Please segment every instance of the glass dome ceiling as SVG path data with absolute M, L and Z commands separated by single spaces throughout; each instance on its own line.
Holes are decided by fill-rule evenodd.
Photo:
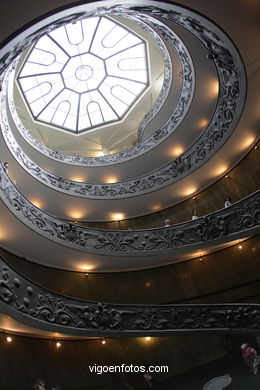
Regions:
M 19 85 L 34 119 L 75 133 L 81 133 L 95 127 L 121 120 L 148 86 L 148 67 L 145 41 L 134 33 L 113 20 L 106 17 L 92 17 L 60 27 L 41 38 L 31 50 L 18 76 Z

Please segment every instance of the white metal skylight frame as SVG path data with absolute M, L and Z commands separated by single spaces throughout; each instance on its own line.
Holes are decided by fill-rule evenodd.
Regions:
M 58 28 L 41 38 L 33 47 L 29 53 L 18 75 L 17 80 L 34 120 L 49 124 L 77 134 L 95 127 L 121 120 L 148 86 L 149 82 L 147 52 L 145 41 L 122 25 L 106 17 L 91 17 Z

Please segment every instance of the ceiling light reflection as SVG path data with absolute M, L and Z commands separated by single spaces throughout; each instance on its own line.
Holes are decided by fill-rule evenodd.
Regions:
M 112 220 L 116 221 L 120 221 L 121 220 L 125 218 L 123 217 L 125 217 L 123 213 L 115 213 L 111 214 L 111 216 Z
M 210 88 L 211 94 L 214 97 L 218 96 L 219 90 L 219 84 L 218 80 L 214 80 L 211 84 Z
M 161 205 L 160 204 L 156 204 L 152 206 L 151 205 L 151 210 L 154 211 L 159 211 L 161 209 Z
M 189 187 L 183 190 L 182 193 L 183 196 L 189 196 L 193 194 L 197 191 L 197 187 L 193 186 Z
M 208 119 L 204 118 L 202 119 L 198 122 L 199 129 L 205 128 L 208 124 L 209 123 Z
M 218 167 L 214 173 L 214 176 L 219 176 L 223 174 L 228 170 L 228 166 L 226 165 L 222 165 Z
M 30 200 L 32 204 L 36 207 L 40 209 L 43 207 L 43 202 L 37 199 L 34 199 L 34 198 Z
M 85 218 L 85 214 L 80 210 L 72 210 L 67 213 L 69 217 L 70 218 L 76 221 L 77 221 L 83 218 L 84 216 Z
M 4 230 L 1 226 L 0 229 L 0 240 L 2 240 L 6 238 L 6 235 Z
M 83 177 L 77 176 L 73 176 L 69 178 L 71 179 L 69 180 L 73 181 L 83 183 L 81 182 L 86 182 L 86 178 L 85 180 Z
M 81 265 L 80 268 L 81 271 L 86 272 L 91 270 L 95 267 L 93 265 L 89 264 L 83 264 L 85 265 Z
M 254 144 L 256 140 L 254 136 L 247 136 L 240 144 L 240 149 L 241 151 L 248 148 Z
M 184 148 L 180 146 L 176 146 L 178 147 L 175 147 L 171 150 L 170 155 L 173 157 L 178 157 L 182 154 L 184 153 Z
M 119 177 L 113 176 L 108 176 L 110 177 L 106 177 L 104 181 L 106 183 L 110 184 L 115 183 L 119 181 L 118 178 Z

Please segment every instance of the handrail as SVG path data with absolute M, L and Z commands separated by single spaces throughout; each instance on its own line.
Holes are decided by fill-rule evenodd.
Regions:
M 167 41 L 173 46 L 178 53 L 180 58 L 183 70 L 183 79 L 182 88 L 178 104 L 173 109 L 170 115 L 171 127 L 167 132 L 165 126 L 160 130 L 158 129 L 156 138 L 154 135 L 150 137 L 140 145 L 137 145 L 131 148 L 111 155 L 94 157 L 89 157 L 68 155 L 54 150 L 39 142 L 33 137 L 28 129 L 24 127 L 17 113 L 13 98 L 13 87 L 8 93 L 9 106 L 13 120 L 18 130 L 24 139 L 33 147 L 41 153 L 54 160 L 67 164 L 79 166 L 99 166 L 115 164 L 137 157 L 155 147 L 158 143 L 163 141 L 165 137 L 171 134 L 184 116 L 190 105 L 193 96 L 195 84 L 195 78 L 192 60 L 187 49 L 179 37 L 166 26 L 162 25 L 160 33 L 164 32 L 164 36 L 167 37 Z M 164 82 L 160 93 L 154 105 L 150 111 L 140 123 L 138 131 L 138 137 L 141 138 L 141 133 L 154 117 L 161 108 L 168 96 L 172 81 L 172 69 L 170 56 L 165 44 L 155 30 L 151 28 L 142 21 L 141 24 L 143 28 L 147 29 L 156 41 L 164 57 Z M 13 83 L 13 70 L 7 72 L 6 76 Z M 130 18 L 138 22 L 137 15 Z M 163 137 L 157 136 L 162 131 Z
M 29 325 L 42 329 L 75 335 L 94 336 L 121 336 L 164 335 L 177 332 L 204 331 L 217 332 L 222 331 L 258 333 L 260 326 L 260 304 L 215 304 L 209 305 L 205 304 L 187 305 L 120 305 L 97 302 L 90 302 L 66 297 L 47 290 L 27 280 L 10 267 L 0 258 L 0 310 L 18 320 Z
M 193 172 L 207 162 L 224 144 L 234 131 L 243 109 L 246 95 L 246 77 L 243 63 L 235 47 L 229 39 L 218 27 L 201 16 L 186 10 L 178 12 L 169 12 L 156 7 L 142 7 L 129 7 L 129 13 L 135 14 L 136 10 L 140 9 L 139 17 L 149 20 L 151 16 L 170 20 L 186 28 L 199 38 L 208 49 L 210 57 L 215 63 L 219 80 L 219 95 L 215 111 L 208 126 L 198 139 L 182 155 L 160 168 L 141 176 L 120 182 L 107 184 L 99 183 L 81 183 L 54 175 L 38 166 L 21 150 L 10 130 L 4 109 L 5 100 L 2 95 L 2 109 L 3 113 L 2 130 L 5 140 L 12 154 L 28 173 L 44 184 L 60 192 L 75 196 L 91 199 L 123 199 L 153 192 L 173 184 Z M 154 133 L 154 138 L 158 139 L 169 133 L 173 124 L 170 118 L 166 125 Z M 142 143 L 136 147 L 142 147 Z M 186 12 L 191 15 L 187 17 Z M 130 149 L 126 152 L 130 154 Z
M 78 225 L 59 219 L 38 208 L 26 199 L 9 178 L 2 164 L 0 164 L 0 196 L 2 200 L 12 213 L 22 222 L 41 235 L 60 244 L 85 252 L 117 256 L 142 256 L 164 254 L 179 250 L 200 247 L 205 244 L 209 246 L 260 233 L 260 190 L 228 207 L 204 216 L 192 221 L 188 221 L 167 227 L 127 231 L 123 230 L 112 230 L 96 229 Z

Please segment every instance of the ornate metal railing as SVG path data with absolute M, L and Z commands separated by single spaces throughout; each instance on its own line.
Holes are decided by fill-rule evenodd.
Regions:
M 95 157 L 90 157 L 76 156 L 64 154 L 58 151 L 53 150 L 42 144 L 33 137 L 28 129 L 23 126 L 16 109 L 13 98 L 13 88 L 10 88 L 8 94 L 9 105 L 12 117 L 17 128 L 20 133 L 29 144 L 43 154 L 57 161 L 67 164 L 83 166 L 100 166 L 113 164 L 117 164 L 128 159 L 135 158 L 153 148 L 160 142 L 165 138 L 151 136 L 139 145 L 112 155 Z M 187 49 L 179 37 L 166 26 L 160 28 L 160 33 L 164 32 L 164 37 L 175 49 L 178 53 L 181 63 L 183 71 L 183 81 L 179 99 L 175 107 L 173 107 L 170 116 L 171 127 L 168 132 L 163 131 L 165 137 L 170 135 L 178 125 L 190 106 L 193 95 L 195 84 L 195 78 L 192 60 Z M 146 24 L 142 23 L 142 27 L 148 30 L 156 41 L 161 50 L 164 60 L 164 79 L 161 91 L 154 105 L 150 111 L 145 117 L 139 126 L 138 133 L 139 139 L 142 132 L 146 126 L 156 115 L 163 105 L 168 95 L 172 82 L 172 70 L 171 59 L 165 44 L 156 32 Z M 14 69 L 7 72 L 8 83 L 14 83 Z M 19 57 L 13 64 L 19 63 Z M 138 22 L 138 17 L 133 17 L 134 20 Z
M 231 206 L 200 218 L 194 221 L 189 221 L 167 227 L 131 231 L 117 230 L 100 230 L 77 225 L 59 219 L 39 209 L 27 200 L 14 185 L 6 173 L 3 167 L 0 163 L 0 197 L 13 214 L 21 221 L 35 231 L 51 240 L 63 245 L 85 252 L 117 256 L 132 256 L 163 255 L 168 253 L 181 251 L 213 245 L 260 233 L 260 191 L 255 193 Z
M 155 31 L 157 26 L 161 25 L 160 31 L 166 39 L 172 38 L 173 45 L 177 45 L 177 49 L 180 54 L 181 61 L 185 61 L 182 63 L 184 76 L 183 89 L 179 103 L 167 123 L 167 125 L 156 131 L 156 134 L 140 144 L 119 153 L 112 155 L 93 158 L 88 158 L 62 155 L 54 152 L 50 153 L 50 157 L 68 163 L 78 165 L 108 165 L 120 162 L 134 158 L 146 152 L 152 148 L 158 143 L 163 141 L 174 129 L 185 114 L 189 106 L 190 100 L 192 97 L 194 86 L 194 73 L 188 52 L 177 36 L 165 25 L 159 22 L 153 23 L 154 19 L 150 14 L 149 23 Z M 24 49 L 45 34 L 51 31 L 61 25 L 67 23 L 89 16 L 93 16 L 93 11 L 89 13 L 86 11 L 82 12 L 74 12 L 61 20 L 50 24 L 34 34 L 30 33 L 30 37 L 25 38 L 11 50 L 5 54 L 0 65 L 0 72 L 4 70 Z M 121 15 L 130 18 L 135 19 L 148 29 L 150 28 L 146 21 L 139 17 L 139 13 L 127 12 L 123 5 L 121 12 L 118 6 L 113 10 L 109 5 L 108 7 L 98 7 L 97 12 L 98 15 L 113 13 L 111 14 Z M 158 102 L 153 108 L 151 113 L 145 122 L 149 121 L 158 111 L 167 93 L 167 88 L 165 84 L 162 92 L 159 97 Z M 169 66 L 169 59 L 165 62 L 166 70 L 166 85 L 169 78 L 171 76 Z
M 173 332 L 198 331 L 227 331 L 259 333 L 260 329 L 260 305 L 256 304 L 173 305 L 148 306 L 138 305 L 120 305 L 83 301 L 62 296 L 38 286 L 18 274 L 0 258 L 0 310 L 18 320 L 29 325 L 42 329 L 78 335 L 95 336 L 164 335 Z
M 162 167 L 145 175 L 121 182 L 109 184 L 91 183 L 81 183 L 62 178 L 52 174 L 40 168 L 20 149 L 10 131 L 7 118 L 3 119 L 2 128 L 3 134 L 8 145 L 14 156 L 28 173 L 43 183 L 57 190 L 71 195 L 95 199 L 103 199 L 126 198 L 152 192 L 171 185 L 200 167 L 210 159 L 223 145 L 234 131 L 243 109 L 246 92 L 246 80 L 243 63 L 235 47 L 226 35 L 215 25 L 200 15 L 177 6 L 161 3 L 169 10 L 149 5 L 140 7 L 135 5 L 129 5 L 101 7 L 96 10 L 96 14 L 111 13 L 122 15 L 139 13 L 139 19 L 152 20 L 154 25 L 154 17 L 158 18 L 157 25 L 161 27 L 160 18 L 172 21 L 187 29 L 197 37 L 208 48 L 209 56 L 215 63 L 219 79 L 219 96 L 215 111 L 207 128 L 192 146 L 188 148 L 184 154 Z M 155 139 L 159 139 L 169 133 L 173 125 L 170 119 L 165 126 L 154 133 Z M 5 100 L 2 96 L 2 109 L 4 110 Z M 41 31 L 35 38 L 39 38 L 44 32 Z M 50 31 L 56 27 L 55 23 L 49 29 Z M 131 154 L 131 149 L 125 152 Z M 23 43 L 26 47 L 26 38 Z M 168 35 L 162 31 L 162 35 Z M 87 12 L 83 15 L 88 16 Z

